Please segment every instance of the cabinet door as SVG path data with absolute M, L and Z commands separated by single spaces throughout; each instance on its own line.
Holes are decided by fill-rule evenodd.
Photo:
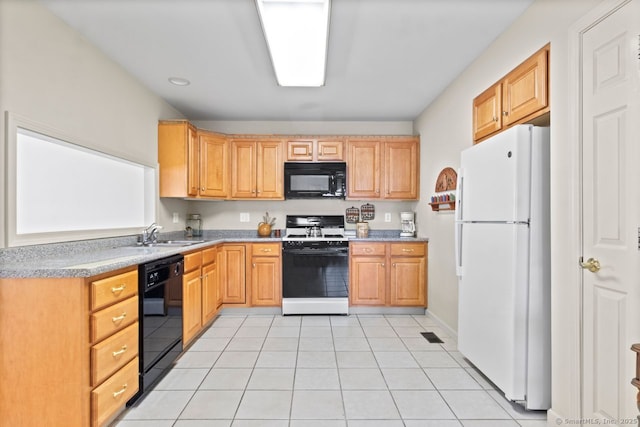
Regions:
M 161 121 L 158 125 L 158 152 L 159 174 L 159 197 L 177 197 L 198 196 L 198 175 L 199 171 L 197 133 L 196 128 L 186 121 Z
M 231 144 L 231 198 L 256 198 L 256 166 L 257 162 L 256 155 L 256 145 L 255 141 L 233 140 Z
M 200 146 L 200 195 L 209 197 L 224 198 L 228 197 L 228 179 L 229 157 L 228 142 L 224 136 L 205 133 L 199 136 Z
M 500 81 L 478 96 L 473 101 L 473 139 L 476 141 L 502 129 L 502 86 Z
M 380 151 L 380 141 L 376 140 L 359 140 L 355 141 L 348 141 L 347 145 L 348 155 L 348 175 L 347 179 L 348 185 L 348 192 L 347 196 L 350 198 L 366 198 L 368 199 L 380 197 L 380 174 L 381 170 Z
M 202 324 L 204 325 L 214 318 L 217 312 L 218 306 L 217 302 L 218 298 L 219 279 L 218 274 L 218 265 L 215 260 L 213 263 L 206 265 L 202 268 Z
M 419 147 L 417 139 L 412 141 L 390 142 L 384 143 L 384 174 L 385 178 L 384 185 L 384 199 L 402 199 L 406 200 L 418 198 L 418 189 L 419 173 L 418 169 L 419 159 Z
M 216 294 L 216 308 L 219 309 L 223 303 L 223 283 L 224 271 L 223 273 L 224 267 L 224 254 L 222 250 L 218 250 L 216 254 L 216 258 L 218 267 L 217 281 Z
M 201 294 L 201 269 L 199 268 L 183 276 L 183 343 L 186 345 L 200 330 L 202 325 Z
M 255 171 L 257 183 L 257 197 L 268 199 L 284 199 L 284 189 L 282 141 L 262 141 L 257 143 L 257 167 Z
M 548 52 L 546 48 L 535 54 L 517 67 L 505 77 L 503 84 L 503 99 L 502 103 L 503 113 L 503 125 L 507 126 L 516 122 L 544 108 L 548 105 L 547 87 L 547 60 Z
M 246 301 L 246 292 L 245 285 L 246 281 L 245 264 L 245 245 L 224 245 L 222 249 L 223 255 L 223 261 L 221 274 L 223 297 L 222 295 L 223 303 L 231 303 L 244 304 Z
M 313 140 L 290 140 L 286 142 L 287 158 L 288 161 L 312 161 L 314 158 L 313 148 L 314 142 Z
M 251 304 L 254 306 L 279 306 L 281 303 L 281 264 L 280 257 L 258 257 L 256 256 L 252 258 L 251 285 Z
M 421 257 L 391 257 L 390 298 L 390 304 L 393 306 L 425 306 L 426 301 L 425 296 L 426 285 L 425 280 L 425 258 Z
M 332 139 L 330 140 L 317 140 L 317 161 L 344 161 L 344 141 L 339 139 Z
M 350 305 L 385 305 L 386 301 L 386 276 L 385 257 L 352 257 L 350 265 Z
M 194 126 L 190 125 L 187 128 L 188 152 L 187 177 L 187 194 L 194 197 L 198 195 L 199 177 L 199 151 L 197 130 Z

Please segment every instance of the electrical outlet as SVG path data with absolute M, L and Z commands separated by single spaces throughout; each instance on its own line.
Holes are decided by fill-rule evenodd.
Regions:
M 172 216 L 172 222 L 175 223 L 179 223 L 179 214 L 176 212 L 174 212 Z
M 240 213 L 240 222 L 250 222 L 250 214 L 245 212 L 241 212 L 243 213 Z
M 385 213 L 384 220 L 386 222 L 391 222 L 391 213 Z

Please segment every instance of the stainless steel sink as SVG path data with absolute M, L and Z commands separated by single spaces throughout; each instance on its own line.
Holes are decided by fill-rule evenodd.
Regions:
M 204 243 L 206 240 L 158 240 L 157 242 L 144 245 L 141 243 L 136 244 L 139 247 L 177 247 L 190 246 L 195 244 Z

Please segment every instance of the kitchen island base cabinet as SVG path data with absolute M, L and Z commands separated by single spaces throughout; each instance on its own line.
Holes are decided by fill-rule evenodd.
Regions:
M 350 243 L 350 304 L 366 306 L 427 307 L 427 298 L 426 294 L 427 286 L 427 244 L 423 242 L 409 243 L 354 242 Z
M 137 268 L 116 271 L 89 278 L 60 278 L 0 279 L 0 348 L 0 426 L 105 426 L 138 390 L 138 364 L 137 349 L 134 343 L 118 356 L 115 365 L 105 366 L 91 358 L 92 349 L 99 349 L 117 341 L 124 330 L 138 330 Z M 116 304 L 125 316 L 106 325 L 102 320 L 113 317 L 110 312 Z

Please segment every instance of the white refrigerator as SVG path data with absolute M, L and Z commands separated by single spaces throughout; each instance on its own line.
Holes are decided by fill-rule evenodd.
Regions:
M 459 284 L 458 350 L 505 394 L 506 399 L 520 403 L 530 410 L 549 409 L 551 404 L 550 299 L 549 155 L 549 128 L 526 125 L 518 125 L 463 151 L 458 178 L 456 205 L 456 268 Z

